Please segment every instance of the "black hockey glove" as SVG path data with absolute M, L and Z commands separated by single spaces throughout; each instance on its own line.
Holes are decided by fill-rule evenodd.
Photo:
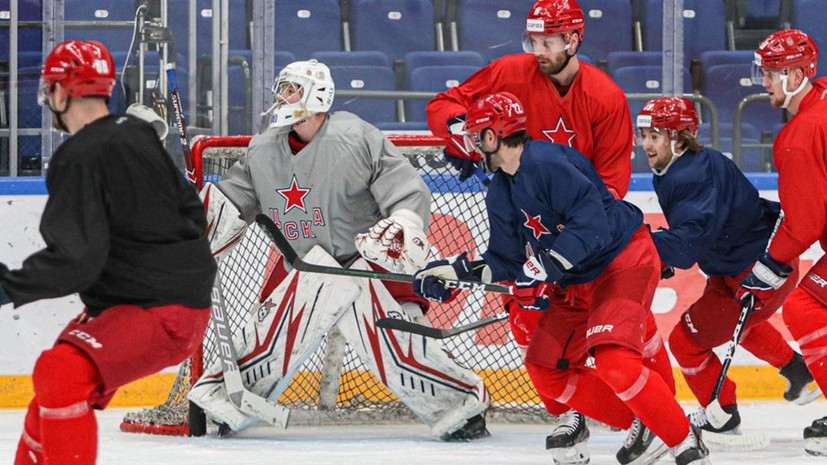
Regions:
M 0 285 L 0 306 L 13 302 L 11 298 L 3 287 L 4 286 Z M 0 261 L 0 276 L 2 276 L 9 272 L 9 270 L 7 266 Z
M 675 271 L 674 267 L 664 264 L 661 265 L 660 279 L 663 280 L 669 279 L 675 276 Z
M 761 310 L 768 301 L 774 296 L 777 291 L 784 283 L 789 275 L 794 270 L 789 265 L 778 262 L 771 257 L 768 253 L 764 253 L 755 264 L 749 274 L 741 281 L 740 286 L 736 292 L 736 298 L 744 303 L 747 299 L 753 299 L 753 311 Z
M 478 277 L 474 274 L 472 262 L 467 259 L 467 253 L 458 256 L 431 262 L 414 274 L 414 292 L 419 296 L 432 301 L 441 302 L 451 302 L 457 295 L 460 290 L 447 287 L 444 279 L 479 281 Z

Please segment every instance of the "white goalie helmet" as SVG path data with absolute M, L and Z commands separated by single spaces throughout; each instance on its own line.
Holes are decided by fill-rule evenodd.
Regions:
M 333 103 L 335 88 L 329 69 L 326 65 L 315 60 L 293 62 L 284 68 L 277 77 L 272 88 L 274 102 L 270 119 L 270 127 L 279 127 L 291 125 L 317 113 L 327 112 Z

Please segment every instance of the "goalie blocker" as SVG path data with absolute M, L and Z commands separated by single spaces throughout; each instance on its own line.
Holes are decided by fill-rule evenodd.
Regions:
M 482 415 L 490 401 L 482 380 L 474 373 L 455 364 L 440 347 L 420 336 L 376 327 L 376 319 L 391 316 L 410 320 L 406 307 L 418 307 L 413 303 L 399 304 L 380 281 L 293 271 L 287 273 L 279 263 L 275 272 L 280 282 L 273 292 L 251 311 L 252 318 L 233 339 L 243 380 L 250 391 L 275 401 L 286 389 L 290 381 L 311 354 L 316 351 L 334 325 L 356 353 L 375 375 L 430 428 L 433 436 L 442 440 L 465 440 L 488 435 Z M 227 396 L 219 363 L 214 363 L 197 382 L 188 397 L 218 422 L 237 432 L 251 425 L 258 420 L 238 410 Z M 329 266 L 339 266 L 335 260 L 317 245 L 304 258 L 309 262 Z M 369 264 L 361 257 L 350 268 L 369 270 Z

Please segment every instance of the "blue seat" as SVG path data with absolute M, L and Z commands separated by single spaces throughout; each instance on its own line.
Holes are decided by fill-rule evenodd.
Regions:
M 246 0 L 228 0 L 229 9 L 228 22 L 229 45 L 230 51 L 250 49 L 250 24 L 248 20 Z M 168 25 L 173 35 L 177 52 L 183 56 L 183 63 L 187 63 L 189 54 L 188 45 L 189 23 L 188 14 L 190 0 L 168 0 Z M 212 54 L 212 23 L 213 19 L 212 8 L 212 0 L 196 0 L 196 57 Z
M 627 66 L 611 70 L 610 75 L 615 82 L 623 89 L 625 93 L 639 93 L 662 94 L 662 65 L 643 65 L 641 66 Z M 641 109 L 644 105 L 646 100 L 635 100 L 629 99 L 629 105 L 633 122 Z M 691 81 L 688 69 L 684 69 L 683 74 L 684 92 L 691 92 Z
M 274 66 L 277 68 L 282 68 L 295 61 L 297 61 L 295 56 L 291 53 L 286 51 L 274 51 Z
M 401 60 L 407 52 L 418 50 L 435 50 L 435 26 L 433 2 L 429 0 L 352 0 L 350 8 L 350 33 L 352 50 L 379 50 L 385 52 L 392 61 Z
M 348 111 L 356 114 L 370 123 L 389 122 L 396 121 L 396 101 L 389 99 L 343 97 L 338 94 L 344 90 L 377 90 L 390 91 L 395 89 L 396 81 L 395 74 L 391 68 L 382 66 L 331 66 L 330 71 L 337 90 L 331 111 Z
M 768 172 L 771 164 L 771 150 L 763 150 L 757 147 L 741 148 L 741 159 L 739 163 L 739 168 L 745 172 Z M 733 150 L 733 139 L 731 135 L 731 123 L 723 125 L 722 132 L 730 135 L 723 135 L 719 137 L 719 143 L 717 147 L 711 144 L 711 128 L 710 123 L 703 123 L 699 125 L 698 134 L 698 141 L 706 146 L 717 150 L 732 158 Z M 743 125 L 741 144 L 758 144 L 760 141 L 760 134 L 752 125 Z
M 275 35 L 275 49 L 291 51 L 298 59 L 304 60 L 309 58 L 311 54 L 317 51 L 339 51 L 343 49 L 341 41 L 341 16 L 339 0 L 277 0 L 275 4 L 275 16 L 276 20 Z
M 404 88 L 411 89 L 410 73 L 415 69 L 426 66 L 468 66 L 481 67 L 485 65 L 486 61 L 479 53 L 472 51 L 420 51 L 407 53 L 404 58 L 405 79 Z
M 717 64 L 704 69 L 703 75 L 704 89 L 703 94 L 710 98 L 716 106 L 718 112 L 722 136 L 731 136 L 731 131 L 734 113 L 739 102 L 749 95 L 765 92 L 760 86 L 753 85 L 751 81 L 751 64 L 747 63 L 737 64 Z M 741 119 L 742 124 L 750 125 L 760 132 L 770 132 L 773 126 L 781 122 L 783 117 L 783 112 L 770 106 L 767 102 L 756 102 L 745 107 Z
M 384 52 L 378 51 L 319 51 L 310 55 L 310 58 L 315 59 L 329 66 L 380 66 L 391 67 L 392 63 Z
M 724 2 L 719 0 L 684 0 L 683 19 L 684 53 L 689 60 L 699 58 L 703 51 L 712 50 L 726 50 L 726 22 Z M 663 0 L 645 0 L 643 20 L 643 44 L 644 50 L 662 50 L 663 30 L 662 24 L 663 12 Z
M 453 22 L 457 32 L 457 49 L 476 51 L 489 61 L 507 54 L 522 52 L 521 36 L 525 28 L 525 20 L 530 9 L 533 5 L 534 0 L 513 0 L 506 2 L 499 0 L 458 0 L 456 17 Z
M 41 27 L 19 26 L 18 31 L 18 48 L 19 52 L 42 52 L 42 36 Z M 9 36 L 10 0 L 0 0 L 0 60 L 7 60 L 9 56 Z M 19 21 L 41 21 L 42 17 L 40 0 L 18 0 L 18 15 Z
M 479 69 L 479 66 L 423 66 L 411 70 L 409 74 L 409 80 L 411 84 L 411 90 L 416 91 L 425 91 L 440 92 L 457 85 Z M 425 108 L 427 104 L 428 100 L 418 100 L 407 100 L 405 103 L 405 109 L 406 121 L 425 121 L 426 117 Z
M 630 66 L 658 66 L 662 65 L 663 56 L 661 51 L 616 51 L 608 54 L 607 59 L 607 70 L 610 72 L 617 69 Z
M 607 60 L 609 53 L 616 51 L 632 51 L 632 13 L 631 2 L 627 1 L 607 0 L 579 0 L 584 13 L 585 21 L 584 39 L 579 50 L 598 62 Z
M 728 51 L 730 50 L 716 50 L 703 52 L 700 57 L 702 69 L 707 69 L 713 66 L 723 64 L 752 64 L 754 57 L 754 51 L 748 50 Z
M 129 50 L 133 35 L 133 26 L 118 26 L 106 25 L 105 22 L 124 21 L 134 21 L 135 15 L 134 1 L 124 5 L 123 0 L 65 0 L 65 21 L 95 21 L 101 23 L 97 25 L 81 26 L 66 24 L 64 31 L 65 39 L 96 40 L 102 43 L 112 52 L 120 51 L 125 52 Z
M 823 1 L 815 0 L 793 0 L 791 23 L 792 27 L 800 29 L 809 34 L 811 34 L 820 51 L 817 69 L 819 75 L 825 75 L 827 72 L 827 35 L 824 33 L 827 22 L 827 6 Z

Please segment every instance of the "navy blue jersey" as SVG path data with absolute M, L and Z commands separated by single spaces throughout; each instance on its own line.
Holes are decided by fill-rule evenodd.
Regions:
M 732 161 L 716 150 L 705 149 L 699 152 L 686 152 L 673 162 L 663 176 L 654 175 L 653 183 L 658 199 L 670 229 L 654 232 L 653 237 L 662 262 L 675 267 L 686 269 L 697 263 L 706 275 L 731 276 L 738 275 L 756 260 L 764 251 L 781 206 L 776 202 L 761 199 L 757 190 Z
M 611 194 L 590 162 L 581 154 L 570 147 L 541 141 L 532 141 L 527 143 L 522 153 L 518 172 L 513 176 L 500 171 L 495 174 L 486 197 L 490 226 L 489 249 L 482 255 L 492 271 L 493 279 L 513 281 L 522 274 L 522 266 L 526 260 L 526 244 L 530 245 L 535 251 L 545 250 L 569 268 L 558 282 L 561 286 L 588 282 L 596 278 L 626 244 L 633 233 L 642 223 L 642 212 L 629 203 L 617 199 Z

